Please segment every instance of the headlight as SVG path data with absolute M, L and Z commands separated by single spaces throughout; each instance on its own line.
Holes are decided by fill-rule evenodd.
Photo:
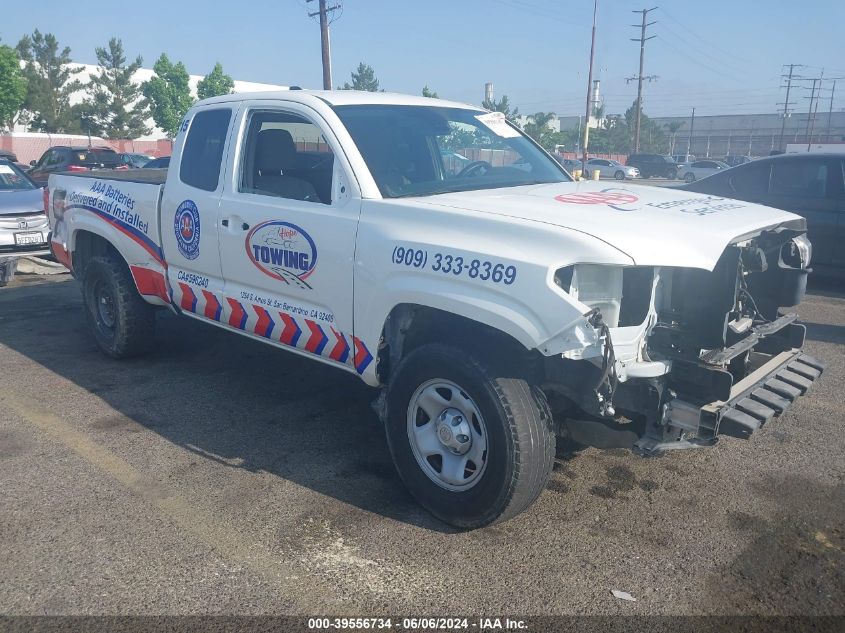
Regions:
M 788 242 L 784 246 L 781 250 L 781 261 L 788 267 L 805 269 L 809 267 L 812 256 L 812 245 L 806 234 L 802 234 L 793 238 Z
M 579 264 L 558 270 L 555 275 L 555 283 L 574 298 L 591 308 L 599 308 L 601 312 L 605 323 L 612 328 L 618 325 L 622 297 L 623 283 L 623 268 L 618 266 L 611 266 L 588 264 Z

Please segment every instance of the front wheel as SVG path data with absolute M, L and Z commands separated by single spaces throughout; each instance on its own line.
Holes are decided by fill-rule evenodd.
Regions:
M 100 349 L 107 355 L 118 359 L 142 354 L 150 349 L 154 342 L 155 316 L 154 308 L 139 295 L 125 263 L 108 256 L 96 256 L 91 259 L 85 268 L 83 283 L 83 296 L 87 323 Z
M 545 488 L 553 466 L 555 442 L 550 411 L 543 392 L 522 378 L 496 371 L 494 366 L 457 349 L 439 344 L 429 344 L 414 350 L 400 363 L 388 388 L 386 432 L 393 460 L 405 485 L 420 504 L 446 523 L 465 529 L 477 528 L 512 518 L 528 507 Z
M 690 183 L 695 182 L 696 178 L 693 172 L 688 172 L 685 176 L 684 178 L 685 182 Z
M 617 171 L 616 171 L 614 176 L 616 180 L 620 181 L 625 179 L 625 175 L 623 171 L 619 170 Z

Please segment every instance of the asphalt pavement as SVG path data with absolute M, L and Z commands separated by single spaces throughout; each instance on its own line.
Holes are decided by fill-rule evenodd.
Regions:
M 160 313 L 157 349 L 145 358 L 120 362 L 101 356 L 85 328 L 78 285 L 65 275 L 48 278 L 21 276 L 0 295 L 0 614 L 490 614 L 845 614 L 845 293 L 842 286 L 815 285 L 799 309 L 808 327 L 807 351 L 828 362 L 828 370 L 807 397 L 748 441 L 725 437 L 716 448 L 642 459 L 626 451 L 585 450 L 559 459 L 547 490 L 526 513 L 502 525 L 461 534 L 427 515 L 405 492 L 391 464 L 382 430 L 369 406 L 376 393 L 352 376 L 186 318 Z M 613 598 L 613 589 L 631 593 L 636 603 Z

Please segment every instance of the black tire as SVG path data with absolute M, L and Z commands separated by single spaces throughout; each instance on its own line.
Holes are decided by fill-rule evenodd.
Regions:
M 619 170 L 615 172 L 614 176 L 616 180 L 625 180 L 625 175 L 623 171 Z
M 444 522 L 463 529 L 473 529 L 510 519 L 529 507 L 545 488 L 552 470 L 555 453 L 555 438 L 550 410 L 544 394 L 539 388 L 511 372 L 497 372 L 493 365 L 455 348 L 440 344 L 429 344 L 416 349 L 400 362 L 388 387 L 386 433 L 393 460 L 404 484 L 421 505 Z M 452 381 L 477 405 L 486 433 L 486 462 L 476 483 L 467 490 L 447 490 L 433 481 L 417 460 L 411 447 L 409 413 L 412 398 L 417 390 L 433 379 Z
M 144 301 L 138 292 L 125 263 L 108 256 L 95 256 L 87 263 L 82 283 L 86 320 L 98 346 L 108 356 L 118 359 L 140 355 L 150 350 L 154 343 L 155 323 L 155 309 Z
M 685 182 L 690 183 L 694 182 L 696 179 L 695 174 L 691 172 L 687 172 L 689 173 L 686 173 L 684 178 Z

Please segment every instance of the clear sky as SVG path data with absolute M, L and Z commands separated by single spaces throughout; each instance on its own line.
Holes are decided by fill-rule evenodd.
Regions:
M 592 8 L 592 0 L 329 0 L 344 7 L 331 26 L 334 85 L 341 85 L 361 60 L 373 66 L 383 89 L 418 94 L 426 83 L 444 98 L 480 103 L 485 82 L 493 81 L 496 98 L 506 93 L 522 114 L 551 110 L 562 116 L 584 113 Z M 599 0 L 595 77 L 601 79 L 607 113 L 622 113 L 636 96 L 636 84 L 624 81 L 638 72 L 639 44 L 629 40 L 640 32 L 630 26 L 641 19 L 631 10 L 660 6 L 648 18 L 658 22 L 647 31 L 657 37 L 646 43 L 645 75 L 658 75 L 657 81 L 645 84 L 644 111 L 651 115 L 687 115 L 694 105 L 698 114 L 773 112 L 785 93 L 779 88 L 782 64 L 801 63 L 804 76 L 845 76 L 845 0 L 656 0 L 645 4 L 632 0 Z M 206 74 L 217 60 L 234 79 L 321 88 L 319 25 L 306 13 L 316 8 L 317 0 L 246 0 L 221 2 L 185 0 L 90 1 L 48 2 L 5 2 L 0 17 L 0 39 L 11 46 L 35 28 L 56 34 L 61 44 L 71 46 L 74 61 L 96 64 L 94 47 L 105 45 L 111 35 L 121 37 L 129 55 L 141 54 L 148 68 L 163 50 L 172 59 L 184 61 L 191 74 Z M 790 98 L 799 110 L 807 109 L 809 90 L 797 90 Z M 845 78 L 837 86 L 834 110 L 845 109 Z M 827 82 L 819 111 L 826 111 L 830 94 Z

